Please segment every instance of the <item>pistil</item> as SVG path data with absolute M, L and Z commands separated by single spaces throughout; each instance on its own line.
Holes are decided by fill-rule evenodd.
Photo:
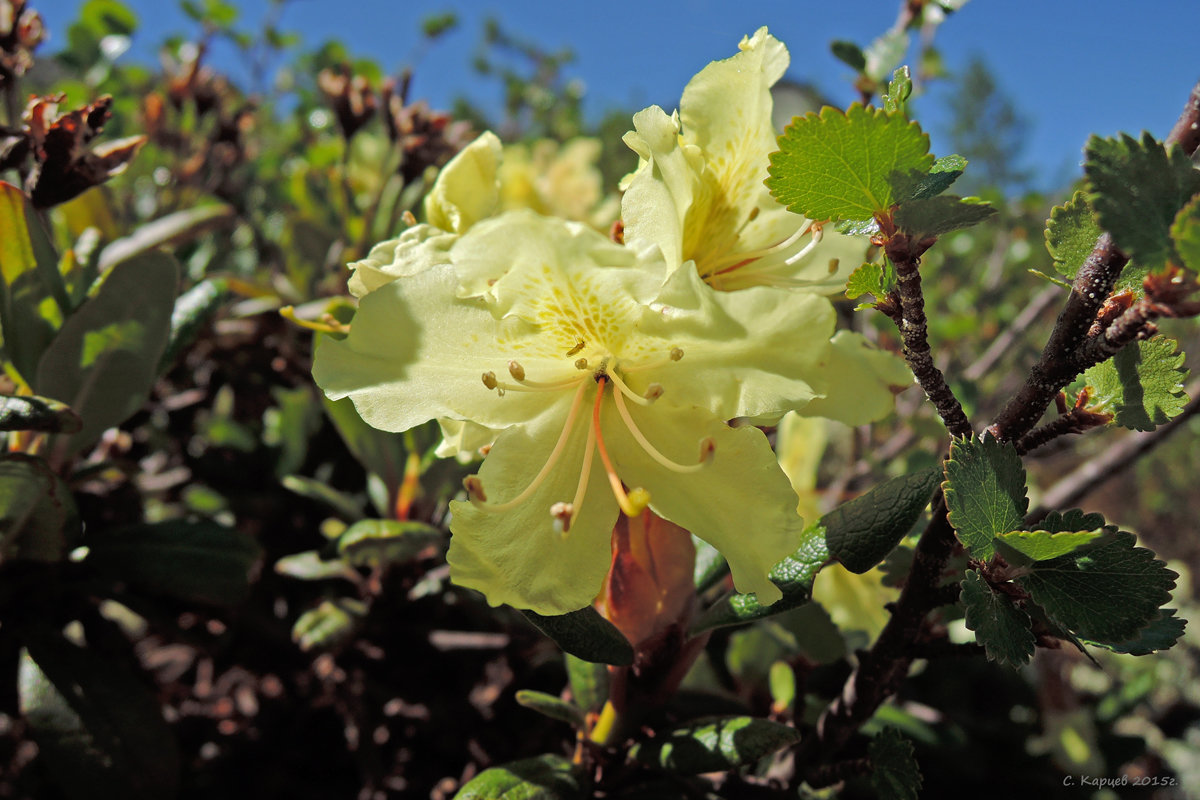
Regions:
M 622 512 L 629 517 L 635 517 L 647 507 L 650 499 L 648 491 L 640 488 L 627 492 L 618 476 L 606 449 L 600 425 L 600 413 L 606 379 L 603 375 L 597 381 L 599 386 L 593 409 L 593 430 L 597 447 L 606 471 L 612 491 Z M 619 397 L 619 392 L 614 392 L 614 397 Z

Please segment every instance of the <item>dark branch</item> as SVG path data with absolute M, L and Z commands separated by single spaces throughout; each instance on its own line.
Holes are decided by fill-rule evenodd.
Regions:
M 919 269 L 920 261 L 916 243 L 903 234 L 896 234 L 887 243 L 888 255 L 895 265 L 898 281 L 897 291 L 901 306 L 898 328 L 903 342 L 904 355 L 918 382 L 935 407 L 950 433 L 956 437 L 970 437 L 974 431 L 959 402 L 948 385 L 943 374 L 934 363 L 927 335 L 927 324 Z
M 1088 332 L 1109 295 L 1128 259 L 1116 248 L 1108 234 L 1104 234 L 1076 276 L 1070 296 L 1038 361 L 1033 367 L 1024 385 L 1005 407 L 988 430 L 999 440 L 1016 441 L 1032 430 L 1058 392 L 1089 366 L 1080 351 Z M 1182 113 L 1166 140 L 1167 145 L 1177 144 L 1190 158 L 1200 144 L 1200 82 L 1193 88 Z

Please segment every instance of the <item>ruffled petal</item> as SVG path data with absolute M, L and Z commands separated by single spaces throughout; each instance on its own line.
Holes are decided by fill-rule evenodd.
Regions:
M 903 358 L 893 353 L 873 347 L 860 333 L 840 331 L 832 340 L 824 396 L 813 401 L 800 412 L 806 416 L 818 416 L 836 420 L 854 426 L 883 419 L 893 411 L 895 394 L 913 385 L 913 375 Z
M 419 224 L 404 231 L 400 237 L 375 245 L 365 258 L 349 264 L 352 274 L 348 282 L 348 289 L 353 296 L 359 298 L 396 279 L 410 276 L 436 265 L 449 263 L 449 249 L 457 237 L 431 225 Z
M 496 213 L 499 208 L 500 194 L 498 171 L 502 153 L 502 146 L 498 137 L 490 131 L 486 131 L 462 150 L 443 167 L 424 202 L 425 216 L 428 223 L 445 231 L 463 234 L 477 222 Z
M 813 294 L 756 287 L 737 292 L 712 292 L 692 270 L 678 270 L 668 279 L 657 301 L 644 315 L 626 352 L 638 355 L 621 361 L 618 367 L 630 386 L 643 393 L 655 382 L 664 388 L 659 404 L 702 406 L 723 419 L 745 418 L 762 423 L 772 422 L 788 410 L 798 410 L 820 395 L 827 381 L 829 340 L 835 329 L 835 312 L 827 299 Z M 678 360 L 662 357 L 674 349 L 680 351 Z
M 542 364 L 534 350 L 522 347 L 540 339 L 536 327 L 516 318 L 497 320 L 481 299 L 456 297 L 457 280 L 451 268 L 440 265 L 381 287 L 362 298 L 348 337 L 343 340 L 322 337 L 314 358 L 313 376 L 331 400 L 350 396 L 363 420 L 382 430 L 403 431 L 436 417 L 466 419 L 496 429 L 535 418 L 560 397 L 571 394 L 571 386 L 556 392 L 509 391 L 502 394 L 484 385 L 483 374 L 490 372 L 502 382 L 509 378 L 508 362 L 519 357 L 530 372 L 556 378 L 587 378 L 559 361 Z
M 765 435 L 755 427 L 732 428 L 703 409 L 626 406 L 631 419 L 646 439 L 663 456 L 683 465 L 697 464 L 706 438 L 713 444 L 711 461 L 697 471 L 681 475 L 663 466 L 638 442 L 612 402 L 606 402 L 601 426 L 619 475 L 628 486 L 648 490 L 651 510 L 715 546 L 728 561 L 737 591 L 756 594 L 760 603 L 769 604 L 780 598 L 781 592 L 767 577 L 773 566 L 797 549 L 804 522 L 796 513 L 796 495 L 780 467 Z
M 618 514 L 616 503 L 599 470 L 594 468 L 575 522 L 564 535 L 556 530 L 551 510 L 555 503 L 570 503 L 577 493 L 590 421 L 590 392 L 586 393 L 582 410 L 555 465 L 531 495 L 512 509 L 496 512 L 480 509 L 470 502 L 458 501 L 450 503 L 452 539 L 447 557 L 454 583 L 482 591 L 492 605 L 507 604 L 545 615 L 565 614 L 591 604 L 600 590 L 609 567 L 611 533 Z M 569 401 L 529 424 L 509 428 L 496 440 L 478 475 L 489 503 L 503 503 L 519 495 L 542 469 L 566 423 L 570 407 Z

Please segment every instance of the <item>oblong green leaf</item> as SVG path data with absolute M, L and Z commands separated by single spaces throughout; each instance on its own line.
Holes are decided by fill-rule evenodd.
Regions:
M 830 555 L 852 572 L 864 573 L 881 563 L 908 532 L 927 505 L 940 480 L 941 470 L 936 466 L 892 479 L 832 510 L 822 518 L 826 531 L 826 541 Z
M 155 252 L 115 266 L 99 290 L 68 318 L 39 361 L 34 388 L 37 393 L 67 403 L 82 419 L 81 430 L 53 446 L 65 457 L 92 444 L 105 429 L 120 424 L 143 405 L 158 374 L 158 364 L 166 346 L 179 278 L 179 268 L 173 257 Z
M 219 605 L 236 605 L 248 595 L 252 578 L 261 556 L 261 549 L 253 539 L 233 529 L 209 521 L 197 522 L 172 520 L 162 522 L 89 532 L 87 539 L 88 553 L 85 563 L 100 575 L 136 589 L 189 601 Z
M 768 720 L 745 716 L 734 716 L 689 724 L 635 745 L 630 752 L 630 757 L 638 762 L 667 769 L 680 774 L 695 774 L 731 770 L 754 764 L 762 758 L 799 741 L 802 735 L 794 728 Z
M 634 654 L 633 647 L 619 630 L 610 622 L 602 617 L 593 607 L 589 606 L 564 615 L 543 616 L 529 610 L 522 611 L 525 617 L 544 634 L 556 642 L 563 651 L 586 661 L 622 666 L 632 665 Z
M 783 598 L 768 606 L 761 605 L 754 594 L 728 592 L 697 617 L 689 630 L 691 636 L 720 627 L 740 624 L 787 611 L 811 601 L 813 582 L 818 571 L 831 561 L 825 539 L 826 531 L 822 520 L 809 525 L 802 534 L 800 547 L 793 554 L 776 565 L 769 574 L 769 578 L 782 590 Z
M 33 631 L 26 638 L 27 649 L 22 655 L 17 679 L 21 710 L 39 747 L 39 756 L 45 758 L 51 769 L 45 771 L 70 800 L 93 800 L 97 798 L 129 798 L 133 800 L 167 800 L 176 795 L 178 787 L 179 757 L 174 738 L 151 691 L 127 664 L 72 644 L 50 631 Z
M 515 700 L 523 706 L 550 718 L 565 722 L 577 728 L 582 728 L 584 724 L 584 713 L 579 707 L 556 696 L 533 690 L 520 690 L 515 693 Z
M 73 433 L 81 429 L 82 422 L 70 407 L 58 401 L 48 398 L 32 396 L 15 397 L 11 396 L 0 396 L 0 431 L 19 431 L 23 430 L 56 433 Z
M 609 671 L 606 665 L 584 660 L 567 653 L 565 659 L 569 683 L 575 705 L 584 711 L 599 711 L 609 697 Z
M 429 546 L 442 542 L 446 537 L 440 530 L 423 522 L 372 519 L 355 522 L 338 539 L 337 547 L 339 555 L 348 563 L 354 566 L 377 568 L 410 561 Z
M 548 754 L 487 769 L 463 786 L 453 800 L 580 800 L 589 794 L 584 791 L 582 780 L 569 760 L 561 756 Z
M 303 613 L 293 625 L 292 637 L 301 650 L 307 652 L 313 650 L 332 650 L 351 640 L 361 628 L 367 609 L 362 603 L 351 598 L 340 598 L 335 600 L 324 600 L 317 606 Z
M 27 217 L 27 197 L 16 187 L 0 181 L 0 267 L 0 322 L 6 354 L 25 382 L 33 382 L 40 357 L 52 340 L 61 318 L 62 308 L 54 304 L 55 290 L 47 282 L 51 271 L 58 276 L 56 260 L 48 265 L 39 265 L 39 257 L 46 258 L 35 249 Z
M 200 330 L 215 313 L 224 299 L 228 283 L 222 279 L 215 280 L 207 279 L 198 283 L 177 298 L 172 311 L 168 343 L 160 360 L 159 372 L 163 372 L 171 366 L 175 360 L 194 340 Z
M 232 224 L 236 219 L 236 211 L 229 205 L 209 205 L 182 210 L 142 225 L 129 236 L 114 240 L 100 251 L 99 266 L 102 273 L 122 262 L 131 260 L 155 251 L 160 248 L 189 241 L 208 231 Z

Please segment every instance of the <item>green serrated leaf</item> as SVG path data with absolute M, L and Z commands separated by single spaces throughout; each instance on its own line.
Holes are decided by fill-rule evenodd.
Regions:
M 996 209 L 985 201 L 975 197 L 962 198 L 954 195 L 940 195 L 921 199 L 913 199 L 903 202 L 897 210 L 894 218 L 898 228 L 916 240 L 943 235 L 951 231 L 974 226 L 996 215 Z
M 878 223 L 874 218 L 862 220 L 844 220 L 834 223 L 834 228 L 837 232 L 851 236 L 856 236 L 869 237 L 880 232 L 880 228 Z
M 1034 653 L 1035 641 L 1029 614 L 1016 606 L 1010 598 L 993 590 L 977 571 L 968 571 L 963 579 L 961 600 L 965 608 L 965 623 L 967 628 L 975 632 L 977 641 L 984 646 L 988 659 L 1016 669 L 1028 662 Z
M 1176 352 L 1176 341 L 1167 337 L 1157 336 L 1151 339 L 1136 342 L 1122 349 L 1111 359 L 1087 370 L 1082 377 L 1083 383 L 1093 389 L 1089 409 L 1113 413 L 1116 424 L 1135 430 L 1149 431 L 1179 415 L 1187 405 L 1188 400 L 1183 383 L 1189 372 L 1183 365 L 1185 354 Z
M 130 664 L 72 644 L 53 631 L 29 630 L 19 667 L 17 686 L 22 712 L 48 768 L 44 772 L 70 800 L 117 797 L 133 800 L 154 800 L 175 797 L 178 788 L 179 756 L 175 740 L 147 683 L 140 678 Z
M 708 772 L 725 771 L 755 764 L 758 760 L 800 740 L 801 734 L 796 729 L 767 720 L 744 716 L 735 716 L 689 724 L 635 745 L 630 752 L 630 757 L 640 763 L 667 769 L 680 774 L 699 774 Z
M 1079 509 L 1071 509 L 1064 512 L 1053 511 L 1048 513 L 1041 523 L 1042 529 L 1055 533 L 1067 531 L 1089 530 L 1104 527 L 1106 521 L 1101 513 L 1085 513 Z
M 529 610 L 522 611 L 525 617 L 544 634 L 553 640 L 565 652 L 587 661 L 623 666 L 632 665 L 634 653 L 632 646 L 612 623 L 604 619 L 591 605 L 564 615 L 544 616 Z
M 1159 607 L 1170 600 L 1170 593 L 1178 576 L 1149 550 L 1135 546 L 1136 540 L 1132 534 L 1120 530 L 1108 541 L 1087 546 L 1067 555 L 1034 564 L 1029 574 L 1018 578 L 1018 582 L 1055 622 L 1083 639 L 1104 644 L 1120 644 L 1136 637 L 1140 631 L 1158 617 Z
M 1012 444 L 1004 443 L 986 435 L 981 439 L 957 440 L 952 443 L 949 457 L 945 463 L 946 480 L 944 486 L 950 521 L 959 539 L 974 559 L 987 560 L 994 552 L 993 539 L 999 534 L 1021 529 L 1028 505 L 1023 464 Z
M 995 544 L 997 549 L 1011 565 L 1026 565 L 1036 561 L 1043 561 L 1065 555 L 1104 536 L 1106 532 L 1102 527 L 1091 530 L 1050 532 L 1046 530 L 1024 531 L 1015 531 L 997 535 Z
M 72 494 L 60 477 L 40 458 L 19 453 L 0 455 L 0 564 L 16 560 L 34 561 L 52 563 L 60 561 L 78 540 L 82 532 L 80 520 Z
M 1084 192 L 1080 190 L 1075 192 L 1071 199 L 1064 204 L 1053 208 L 1044 232 L 1046 245 L 1058 273 L 1072 280 L 1093 250 L 1102 231 Z
M 863 72 L 866 67 L 866 58 L 861 48 L 853 42 L 842 40 L 834 40 L 830 46 L 832 54 L 857 72 Z
M 1177 252 L 1184 267 L 1194 272 L 1200 272 L 1200 195 L 1195 197 L 1180 210 L 1172 224 L 1170 232 Z
M 575 705 L 586 712 L 600 710 L 609 697 L 609 671 L 606 665 L 583 660 L 567 653 L 565 658 L 568 680 Z
M 556 696 L 533 690 L 520 690 L 515 693 L 517 703 L 550 718 L 564 722 L 581 729 L 584 725 L 584 713 L 579 707 Z
M 357 567 L 379 568 L 410 561 L 426 548 L 439 543 L 445 538 L 440 530 L 423 522 L 371 519 L 359 521 L 350 526 L 338 539 L 337 547 L 339 555 L 348 563 Z
M 919 126 L 900 115 L 854 104 L 845 113 L 830 107 L 795 119 L 779 139 L 780 151 L 771 156 L 767 185 L 776 199 L 793 211 L 814 219 L 861 220 L 887 213 L 891 206 L 908 198 L 897 194 L 896 187 L 912 187 L 930 170 L 934 158 L 929 152 L 929 139 Z
M 561 756 L 548 754 L 486 769 L 462 787 L 453 800 L 581 800 L 589 794 L 585 791 L 580 777 L 569 760 Z
M 916 184 L 907 191 L 910 201 L 931 198 L 939 195 L 953 184 L 963 173 L 968 163 L 967 159 L 957 154 L 953 154 L 936 159 L 928 174 L 924 175 Z
M 85 563 L 97 574 L 139 590 L 195 602 L 225 606 L 238 604 L 246 598 L 263 552 L 254 539 L 231 528 L 205 521 L 168 520 L 163 522 L 89 531 L 87 540 L 88 554 Z
M 884 110 L 890 113 L 903 113 L 908 99 L 911 95 L 913 86 L 908 66 L 901 66 L 895 70 L 885 93 L 882 98 L 884 106 Z
M 826 541 L 829 553 L 852 572 L 862 574 L 878 565 L 909 531 L 926 506 L 941 477 L 941 470 L 937 467 L 930 468 L 886 481 L 865 494 L 851 500 L 827 513 L 820 522 L 826 527 Z
M 1173 646 L 1184 633 L 1187 621 L 1176 616 L 1176 609 L 1159 609 L 1158 616 L 1134 638 L 1117 644 L 1096 642 L 1085 639 L 1080 641 L 1115 652 L 1140 656 L 1167 649 Z
M 72 433 L 80 430 L 83 421 L 66 405 L 53 399 L 33 396 L 23 396 L 17 397 L 0 395 L 0 431 L 37 431 L 55 433 Z
M 303 613 L 294 623 L 291 634 L 293 640 L 302 651 L 307 652 L 314 650 L 332 650 L 348 642 L 356 636 L 362 625 L 367 609 L 359 601 L 349 598 L 340 598 L 335 600 L 324 600 L 318 606 Z
M 93 443 L 105 429 L 121 423 L 141 407 L 158 375 L 158 364 L 166 347 L 179 277 L 179 265 L 167 254 L 153 253 L 120 264 L 112 270 L 98 292 L 73 313 L 40 358 L 33 388 L 36 393 L 65 402 L 83 419 L 80 432 L 63 436 L 53 447 L 63 455 L 73 454 Z
M 813 582 L 818 571 L 829 562 L 830 557 L 825 541 L 826 529 L 820 521 L 807 526 L 801 537 L 801 544 L 797 551 L 774 567 L 768 577 L 783 591 L 783 597 L 770 606 L 760 605 L 754 594 L 727 593 L 701 614 L 689 630 L 692 635 L 723 626 L 734 625 L 777 614 L 803 605 L 811 600 Z
M 1147 132 L 1139 140 L 1124 134 L 1118 139 L 1103 139 L 1093 136 L 1086 145 L 1084 169 L 1090 184 L 1089 202 L 1095 210 L 1101 227 L 1111 234 L 1116 245 L 1132 259 L 1148 270 L 1155 271 L 1178 259 L 1169 230 L 1180 211 L 1200 189 L 1200 172 L 1195 169 L 1187 155 L 1178 147 L 1166 148 Z
M 870 294 L 876 298 L 884 298 L 893 287 L 895 282 L 889 274 L 892 270 L 889 264 L 864 263 L 852 273 L 848 280 L 845 292 L 847 299 L 856 299 L 861 296 Z
M 346 520 L 357 521 L 363 519 L 363 512 L 358 502 L 353 498 L 329 486 L 323 482 L 306 476 L 288 475 L 280 479 L 280 483 L 285 489 L 301 496 L 324 504 Z
M 868 755 L 872 766 L 871 783 L 880 800 L 917 800 L 922 783 L 922 777 L 915 759 L 913 744 L 895 728 L 885 728 L 870 741 Z

